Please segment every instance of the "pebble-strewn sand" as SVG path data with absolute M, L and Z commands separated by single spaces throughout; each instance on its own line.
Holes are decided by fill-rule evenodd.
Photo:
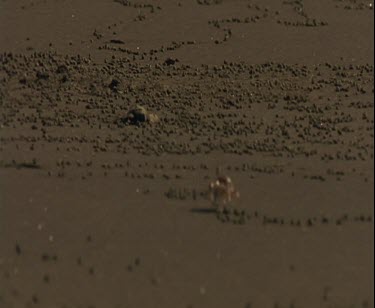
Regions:
M 311 308 L 373 308 L 374 101 L 373 20 L 372 0 L 299 0 L 295 1 L 205 0 L 141 0 L 0 0 L 0 308 L 36 307 L 55 308 Z M 231 177 L 242 197 L 218 214 L 207 199 L 208 186 L 218 172 Z M 138 123 L 126 121 L 127 112 L 137 105 L 144 107 L 149 121 Z

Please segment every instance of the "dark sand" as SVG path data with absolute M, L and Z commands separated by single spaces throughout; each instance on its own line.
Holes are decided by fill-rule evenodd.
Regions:
M 374 182 L 373 11 L 369 0 L 246 1 L 242 0 L 157 1 L 95 0 L 0 0 L 0 307 L 93 308 L 149 307 L 236 308 L 373 307 L 373 222 Z M 204 193 L 217 168 L 232 178 L 242 196 L 234 205 L 246 214 L 216 215 Z M 124 125 L 121 119 L 137 102 L 158 115 L 161 121 L 134 126 Z

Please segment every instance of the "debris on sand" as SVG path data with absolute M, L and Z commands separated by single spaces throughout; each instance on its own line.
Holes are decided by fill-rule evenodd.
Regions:
M 35 159 L 34 159 L 30 162 L 17 162 L 14 160 L 13 159 L 10 163 L 6 163 L 2 161 L 0 161 L 0 169 L 1 167 L 8 168 L 13 168 L 20 169 L 24 168 L 29 169 L 41 169 L 41 166 L 37 163 Z
M 228 207 L 224 206 L 219 208 L 216 213 L 216 216 L 218 220 L 224 223 L 229 223 L 243 225 L 249 222 L 252 217 L 245 209 L 235 209 L 231 207 Z
M 135 106 L 137 107 L 131 109 L 127 114 L 124 120 L 127 123 L 134 125 L 147 122 L 151 123 L 155 123 L 159 121 L 159 117 L 156 114 L 150 113 L 146 110 L 146 108 L 140 105 Z
M 111 38 L 110 43 L 115 44 L 125 44 L 125 42 L 121 40 L 117 39 L 112 39 Z

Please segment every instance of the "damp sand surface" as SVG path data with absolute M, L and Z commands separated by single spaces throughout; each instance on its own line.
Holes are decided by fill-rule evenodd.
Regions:
M 192 308 L 373 307 L 373 223 L 374 183 L 373 10 L 370 1 L 237 1 L 221 0 L 176 1 L 68 0 L 2 1 L 0 6 L 0 51 L 0 307 L 116 308 L 127 307 L 173 307 Z M 218 214 L 207 199 L 208 184 L 216 177 L 217 170 L 230 177 L 242 196 Z M 139 104 L 143 113 L 128 120 L 129 111 Z

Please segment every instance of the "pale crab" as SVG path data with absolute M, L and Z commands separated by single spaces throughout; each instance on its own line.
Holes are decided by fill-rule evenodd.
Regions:
M 234 185 L 230 177 L 226 176 L 218 176 L 217 179 L 209 184 L 209 196 L 210 200 L 214 206 L 216 206 L 219 211 L 223 206 L 225 206 L 229 203 L 231 203 L 233 199 L 239 199 L 240 195 L 239 191 L 235 189 Z

